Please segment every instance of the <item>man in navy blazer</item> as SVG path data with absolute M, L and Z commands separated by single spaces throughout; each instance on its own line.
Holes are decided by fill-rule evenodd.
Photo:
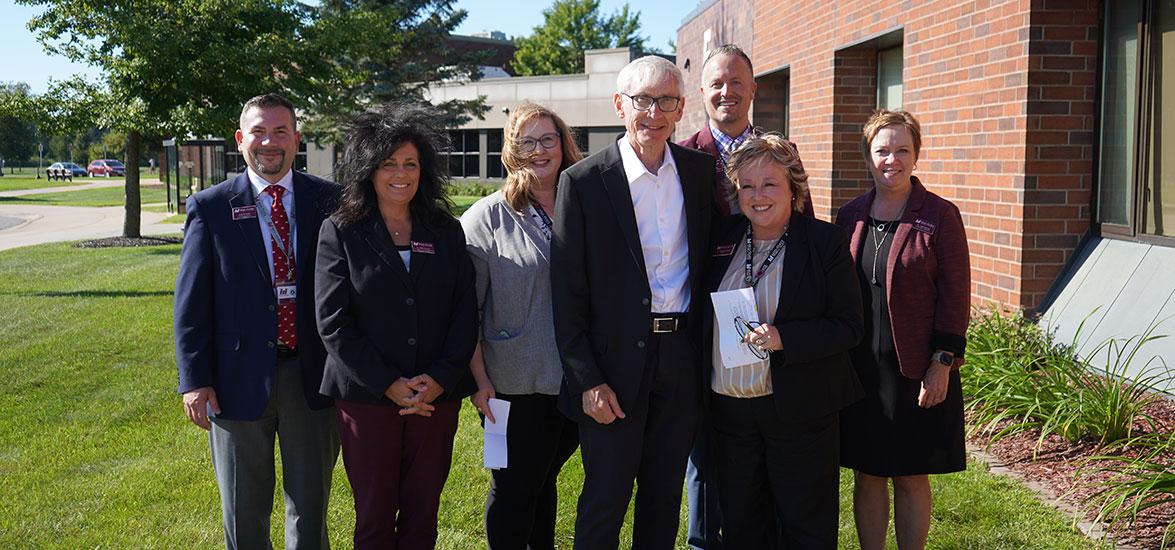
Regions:
M 270 517 L 275 483 L 274 456 L 275 437 L 281 449 L 286 512 L 285 543 L 286 548 L 328 548 L 325 514 L 339 444 L 332 401 L 318 393 L 326 354 L 315 327 L 313 281 L 319 227 L 337 201 L 338 185 L 291 169 L 300 141 L 293 105 L 280 95 L 268 94 L 251 98 L 243 107 L 235 139 L 248 167 L 246 173 L 190 196 L 174 304 L 174 324 L 179 388 L 188 419 L 209 432 L 212 460 L 221 497 L 226 548 L 269 548 Z

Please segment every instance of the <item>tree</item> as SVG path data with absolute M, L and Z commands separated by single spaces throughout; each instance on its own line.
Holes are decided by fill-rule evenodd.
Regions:
M 612 15 L 604 17 L 599 14 L 599 0 L 556 0 L 549 8 L 543 11 L 544 23 L 534 28 L 532 36 L 515 39 L 517 48 L 511 65 L 518 74 L 529 76 L 538 75 L 583 73 L 584 69 L 583 51 L 591 49 L 630 47 L 640 50 L 644 48 L 645 39 L 640 34 L 640 12 L 630 13 L 628 3 Z
M 21 105 L 27 105 L 30 97 L 28 84 L 23 83 L 2 83 L 0 87 L 0 105 L 13 108 L 0 110 L 0 159 L 4 159 L 5 164 L 9 164 L 10 172 L 12 168 L 11 161 L 27 161 L 36 151 L 36 128 L 32 120 L 17 107 Z
M 318 24 L 313 27 L 313 39 L 328 51 L 338 52 L 330 59 L 338 79 L 326 88 L 324 97 L 316 98 L 303 129 L 303 134 L 317 140 L 338 142 L 338 122 L 356 114 L 368 105 L 387 103 L 428 103 L 428 86 L 439 81 L 481 79 L 480 67 L 492 52 L 460 52 L 449 46 L 447 39 L 467 15 L 466 11 L 452 8 L 456 0 L 325 0 L 321 2 Z M 470 100 L 452 100 L 434 105 L 444 123 L 451 127 L 459 126 L 475 116 L 480 118 L 488 108 L 483 97 Z
M 56 134 L 82 131 L 93 126 L 126 134 L 126 237 L 140 236 L 139 162 L 143 135 L 230 135 L 237 125 L 241 105 L 247 98 L 266 92 L 284 93 L 324 128 L 368 103 L 396 94 L 375 92 L 420 88 L 416 80 L 379 80 L 430 75 L 423 70 L 376 74 L 374 61 L 419 66 L 423 60 L 377 56 L 376 47 L 397 40 L 419 40 L 421 50 L 433 44 L 425 38 L 446 34 L 465 13 L 448 9 L 452 0 L 329 0 L 318 6 L 296 0 L 201 0 L 193 3 L 170 0 L 17 0 L 21 4 L 43 6 L 47 9 L 28 23 L 47 51 L 102 68 L 101 82 L 96 84 L 76 81 L 54 82 L 32 107 Z M 398 51 L 419 52 L 411 43 Z

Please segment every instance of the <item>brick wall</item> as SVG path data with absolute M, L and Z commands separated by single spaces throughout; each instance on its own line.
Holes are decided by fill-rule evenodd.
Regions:
M 964 2 L 929 0 L 903 2 L 899 10 L 882 1 L 834 2 L 760 0 L 754 3 L 754 36 L 749 48 L 758 75 L 788 66 L 790 73 L 790 138 L 798 144 L 808 173 L 818 216 L 830 218 L 838 206 L 870 185 L 858 144 L 860 124 L 874 100 L 875 84 L 869 80 L 870 40 L 896 31 L 901 33 L 903 49 L 903 105 L 922 122 L 924 141 L 915 174 L 932 190 L 958 205 L 963 213 L 971 250 L 973 302 L 1031 308 L 1037 304 L 1088 227 L 1092 164 L 1094 78 L 1097 53 L 1097 0 L 995 0 Z M 679 29 L 678 52 L 692 52 L 703 27 L 717 25 L 712 5 Z M 699 104 L 687 102 L 686 120 L 705 120 Z

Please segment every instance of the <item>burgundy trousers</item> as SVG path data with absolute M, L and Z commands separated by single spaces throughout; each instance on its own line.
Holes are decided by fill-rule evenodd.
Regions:
M 375 548 L 393 550 L 434 549 L 437 538 L 437 520 L 441 493 L 450 469 L 460 401 L 438 402 L 431 418 L 415 415 L 399 416 L 397 407 L 336 400 L 339 433 L 345 469 L 354 496 L 356 517 L 354 544 L 356 549 Z

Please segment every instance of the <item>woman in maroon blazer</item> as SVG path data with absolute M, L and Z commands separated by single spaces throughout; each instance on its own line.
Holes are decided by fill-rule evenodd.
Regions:
M 851 234 L 850 250 L 855 260 L 865 306 L 866 337 L 851 356 L 867 397 L 841 413 L 842 465 L 855 470 L 854 515 L 862 549 L 884 548 L 889 508 L 889 480 L 893 479 L 895 527 L 898 548 L 903 550 L 924 548 L 931 519 L 931 493 L 928 474 L 965 470 L 963 411 L 959 367 L 962 363 L 969 315 L 970 275 L 967 238 L 957 206 L 927 190 L 913 174 L 921 147 L 920 123 L 908 112 L 879 110 L 864 125 L 863 146 L 875 183 L 874 189 L 839 209 L 836 223 Z

